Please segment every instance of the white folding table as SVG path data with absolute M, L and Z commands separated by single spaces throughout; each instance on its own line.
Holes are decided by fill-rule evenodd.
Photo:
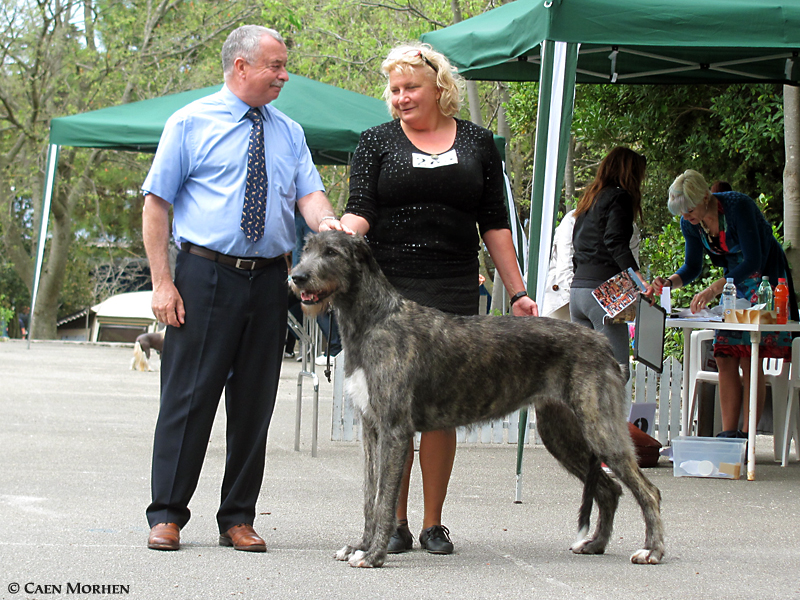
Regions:
M 667 318 L 666 327 L 682 328 L 684 333 L 684 362 L 682 396 L 682 434 L 689 432 L 690 421 L 688 396 L 690 383 L 689 379 L 690 337 L 692 329 L 714 329 L 750 332 L 751 342 L 751 359 L 748 434 L 747 469 L 747 478 L 750 482 L 755 479 L 755 441 L 757 424 L 756 420 L 758 373 L 760 356 L 759 351 L 759 346 L 761 339 L 761 332 L 793 332 L 800 331 L 800 322 L 791 322 L 783 325 L 771 324 L 756 324 L 728 323 L 705 319 L 683 318 Z

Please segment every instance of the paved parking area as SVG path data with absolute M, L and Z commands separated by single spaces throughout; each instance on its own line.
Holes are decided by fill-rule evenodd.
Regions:
M 800 596 L 800 462 L 783 469 L 772 461 L 772 438 L 759 435 L 757 482 L 674 478 L 667 459 L 647 473 L 661 490 L 667 538 L 667 559 L 659 566 L 632 566 L 628 557 L 643 541 L 644 527 L 640 512 L 628 493 L 622 499 L 612 543 L 604 556 L 573 556 L 568 549 L 574 538 L 581 488 L 540 446 L 527 449 L 524 460 L 525 484 L 522 504 L 514 504 L 514 446 L 460 445 L 444 515 L 457 550 L 452 556 L 434 556 L 420 550 L 390 557 L 382 570 L 356 570 L 332 558 L 337 548 L 358 538 L 361 524 L 361 453 L 356 442 L 330 442 L 331 386 L 322 377 L 319 457 L 310 457 L 310 387 L 306 395 L 301 452 L 293 451 L 298 362 L 286 360 L 269 440 L 267 466 L 255 526 L 269 544 L 267 554 L 249 554 L 218 546 L 215 518 L 224 457 L 224 409 L 218 413 L 199 486 L 192 503 L 193 518 L 181 534 L 185 546 L 178 552 L 157 552 L 146 549 L 147 525 L 143 512 L 149 500 L 150 451 L 158 404 L 158 374 L 130 371 L 131 347 L 71 343 L 10 341 L 0 346 L 0 599 L 123 596 L 142 599 L 305 598 L 482 598 L 609 599 L 786 599 Z M 417 470 L 412 483 L 410 514 L 412 532 L 419 532 L 422 508 Z

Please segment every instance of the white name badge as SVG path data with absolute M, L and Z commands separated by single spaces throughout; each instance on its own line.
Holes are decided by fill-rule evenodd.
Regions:
M 430 155 L 418 153 L 412 153 L 412 165 L 416 168 L 425 168 L 430 169 L 459 163 L 455 148 L 442 154 L 434 154 Z

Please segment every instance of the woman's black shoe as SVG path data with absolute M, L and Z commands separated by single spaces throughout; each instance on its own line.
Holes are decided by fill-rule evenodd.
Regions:
M 393 554 L 402 553 L 412 549 L 413 545 L 413 537 L 408 526 L 407 522 L 400 522 L 395 532 L 390 539 L 387 549 L 387 554 Z
M 449 536 L 449 530 L 445 527 L 441 525 L 435 525 L 424 530 L 420 534 L 419 539 L 421 547 L 430 553 L 437 554 L 452 554 L 454 547 Z

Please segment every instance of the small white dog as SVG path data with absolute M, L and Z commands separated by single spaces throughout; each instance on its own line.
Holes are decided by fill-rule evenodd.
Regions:
M 164 332 L 160 332 L 143 334 L 137 337 L 134 346 L 134 353 L 131 364 L 131 370 L 146 371 L 153 371 L 150 362 L 150 354 L 151 348 L 160 354 L 163 348 Z

